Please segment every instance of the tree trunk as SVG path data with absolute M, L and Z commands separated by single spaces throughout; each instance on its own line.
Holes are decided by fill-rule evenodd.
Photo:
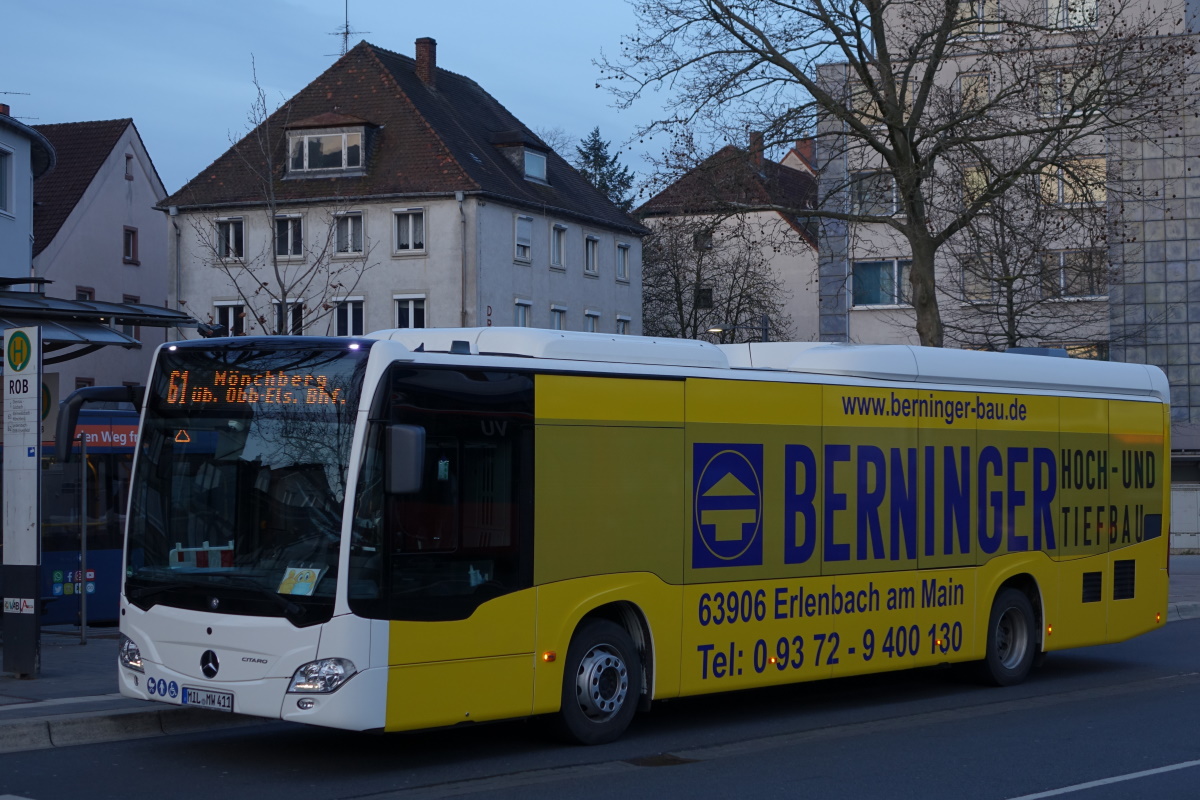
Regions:
M 910 270 L 910 279 L 912 294 L 912 302 L 916 316 L 916 328 L 921 346 L 942 347 L 944 334 L 942 322 L 937 300 L 934 272 L 934 258 L 936 250 L 932 241 L 928 237 L 918 236 L 909 239 L 913 255 Z

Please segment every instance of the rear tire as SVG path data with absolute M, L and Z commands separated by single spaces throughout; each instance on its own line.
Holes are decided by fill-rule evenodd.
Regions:
M 560 709 L 555 726 L 560 737 L 575 744 L 593 745 L 614 741 L 626 730 L 637 710 L 641 687 L 641 666 L 639 653 L 624 628 L 608 620 L 596 619 L 584 623 L 573 636 L 565 665 Z
M 1024 593 L 1014 588 L 1005 588 L 998 593 L 993 604 L 988 624 L 986 654 L 981 666 L 981 677 L 988 683 L 999 686 L 1013 685 L 1024 681 L 1031 670 L 1037 651 L 1037 630 L 1032 604 Z

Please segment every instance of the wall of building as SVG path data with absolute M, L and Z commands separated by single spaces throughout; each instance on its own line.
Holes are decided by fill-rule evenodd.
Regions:
M 0 150 L 10 155 L 12 168 L 9 178 L 13 201 L 12 213 L 0 211 L 0 277 L 17 278 L 29 276 L 32 253 L 33 202 L 30 165 L 31 149 L 29 138 L 6 125 L 0 124 Z
M 166 195 L 139 137 L 131 125 L 119 139 L 59 231 L 33 262 L 36 275 L 54 282 L 45 288 L 49 296 L 75 300 L 77 287 L 92 289 L 96 301 L 121 303 L 125 297 L 136 297 L 139 302 L 160 307 L 168 303 L 167 225 L 165 215 L 153 207 Z M 62 398 L 76 388 L 76 378 L 87 378 L 94 385 L 115 385 L 145 382 L 154 348 L 168 339 L 168 331 L 160 328 L 139 328 L 131 334 L 142 342 L 142 347 L 128 350 L 111 345 L 80 358 L 47 367 L 46 374 L 56 380 Z M 137 229 L 137 263 L 128 263 L 124 258 L 124 234 L 126 227 Z M 131 179 L 126 179 L 126 155 L 132 155 Z
M 514 324 L 517 301 L 528 302 L 530 327 L 552 328 L 552 306 L 564 309 L 564 329 L 585 330 L 586 312 L 596 313 L 598 332 L 615 333 L 618 316 L 628 318 L 630 335 L 642 332 L 641 295 L 641 242 L 637 236 L 579 222 L 575 219 L 509 206 L 491 201 L 479 201 L 478 228 L 482 278 L 480 294 L 483 325 L 509 326 Z M 516 219 L 520 216 L 532 217 L 531 255 L 528 261 L 518 259 L 515 252 Z M 551 233 L 556 224 L 565 227 L 565 248 L 561 267 L 551 264 Z M 598 264 L 594 274 L 585 273 L 585 243 L 588 236 L 597 237 Z M 617 277 L 617 244 L 629 247 L 629 279 L 623 280 Z
M 641 333 L 640 286 L 641 251 L 639 238 L 466 195 L 461 205 L 452 197 L 423 198 L 418 202 L 397 201 L 351 204 L 335 211 L 362 213 L 366 256 L 348 259 L 334 256 L 332 263 L 351 267 L 340 280 L 345 286 L 325 292 L 314 288 L 305 299 L 311 303 L 336 296 L 363 300 L 365 333 L 397 326 L 396 300 L 424 299 L 427 327 L 513 325 L 516 299 L 530 301 L 530 326 L 551 327 L 551 304 L 566 308 L 565 328 L 584 330 L 586 310 L 599 312 L 599 331 L 615 331 L 617 314 L 630 317 L 630 333 Z M 239 302 L 238 294 L 226 273 L 219 268 L 212 248 L 217 218 L 243 218 L 245 255 L 263 265 L 270 264 L 271 221 L 262 210 L 230 209 L 217 213 L 184 212 L 171 219 L 178 227 L 178 246 L 181 259 L 180 297 L 187 302 L 183 308 L 203 322 L 215 319 L 213 308 L 215 302 Z M 398 209 L 423 210 L 425 223 L 425 250 L 418 253 L 396 252 L 392 224 Z M 329 207 L 286 209 L 301 216 L 310 251 L 327 237 L 332 221 Z M 532 260 L 523 263 L 515 258 L 515 219 L 518 214 L 533 217 Z M 555 222 L 567 226 L 565 268 L 550 267 L 550 231 Z M 599 268 L 595 276 L 583 274 L 584 237 L 589 233 L 599 238 Z M 617 242 L 630 246 L 630 280 L 615 279 Z M 335 333 L 332 314 L 307 326 L 309 334 Z M 464 292 L 463 245 L 466 249 L 466 280 Z M 311 255 L 294 266 L 313 263 Z M 256 325 L 247 325 L 249 332 L 262 332 Z

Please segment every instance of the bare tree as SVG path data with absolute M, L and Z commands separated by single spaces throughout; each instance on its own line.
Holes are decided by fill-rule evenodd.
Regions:
M 561 125 L 551 127 L 537 127 L 533 128 L 534 133 L 552 150 L 565 159 L 575 145 L 576 139 L 572 136 Z
M 940 250 L 993 203 L 1029 177 L 1081 192 L 1095 181 L 1095 163 L 1117 139 L 1160 135 L 1194 95 L 1190 71 L 1180 67 L 1194 52 L 1192 38 L 1182 34 L 1182 3 L 1172 0 L 1144 5 L 1142 0 L 1036 0 L 1002 3 L 986 0 L 634 0 L 638 33 L 626 37 L 620 55 L 600 61 L 605 77 L 624 108 L 649 91 L 671 89 L 667 115 L 647 125 L 643 135 L 692 125 L 727 139 L 730 131 L 763 130 L 770 145 L 815 135 L 822 174 L 822 203 L 808 214 L 852 224 L 867 223 L 890 229 L 911 254 L 909 299 L 915 310 L 915 327 L 922 345 L 942 346 L 945 334 L 935 282 L 935 261 Z M 861 202 L 875 192 L 887 192 L 889 203 Z M 959 181 L 969 173 L 972 185 L 968 197 Z
M 646 221 L 654 232 L 643 242 L 643 327 L 646 335 L 697 339 L 716 326 L 724 330 L 714 335 L 722 343 L 760 340 L 763 316 L 767 317 L 771 339 L 790 339 L 793 322 L 784 309 L 790 296 L 772 265 L 772 255 L 789 246 L 787 242 L 797 236 L 778 217 L 766 220 L 752 214 L 708 214 L 662 217 Z
M 273 108 L 254 70 L 255 99 L 247 115 L 247 133 L 239 139 L 231 136 L 232 151 L 254 188 L 254 200 L 247 204 L 254 210 L 244 218 L 216 221 L 202 214 L 191 215 L 190 224 L 210 263 L 223 273 L 242 302 L 245 314 L 240 326 L 232 319 L 228 324 L 230 336 L 241 326 L 246 334 L 255 328 L 266 334 L 291 334 L 319 330 L 332 333 L 339 299 L 354 292 L 364 273 L 375 264 L 371 259 L 373 244 L 365 239 L 360 217 L 344 214 L 349 202 L 337 196 L 303 204 L 287 200 L 281 190 L 290 156 L 287 134 L 290 110 L 286 104 Z M 270 234 L 252 238 L 262 243 L 256 251 L 246 247 L 248 226 Z
M 1111 282 L 1119 277 L 1108 261 L 1110 225 L 1101 197 L 1076 198 L 1074 203 L 1046 203 L 1047 184 L 1027 175 L 975 217 L 943 249 L 949 263 L 939 282 L 939 291 L 947 301 L 943 320 L 947 341 L 965 347 L 993 350 L 1067 342 L 1102 354 L 1109 340 L 1107 292 Z

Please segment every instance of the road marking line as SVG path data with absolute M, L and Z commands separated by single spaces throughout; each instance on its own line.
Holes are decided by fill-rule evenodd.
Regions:
M 1200 760 L 1194 760 L 1149 770 L 1078 784 L 1040 793 L 1025 795 L 1009 800 L 1036 800 L 1085 790 L 1098 787 L 1194 767 L 1200 766 Z

